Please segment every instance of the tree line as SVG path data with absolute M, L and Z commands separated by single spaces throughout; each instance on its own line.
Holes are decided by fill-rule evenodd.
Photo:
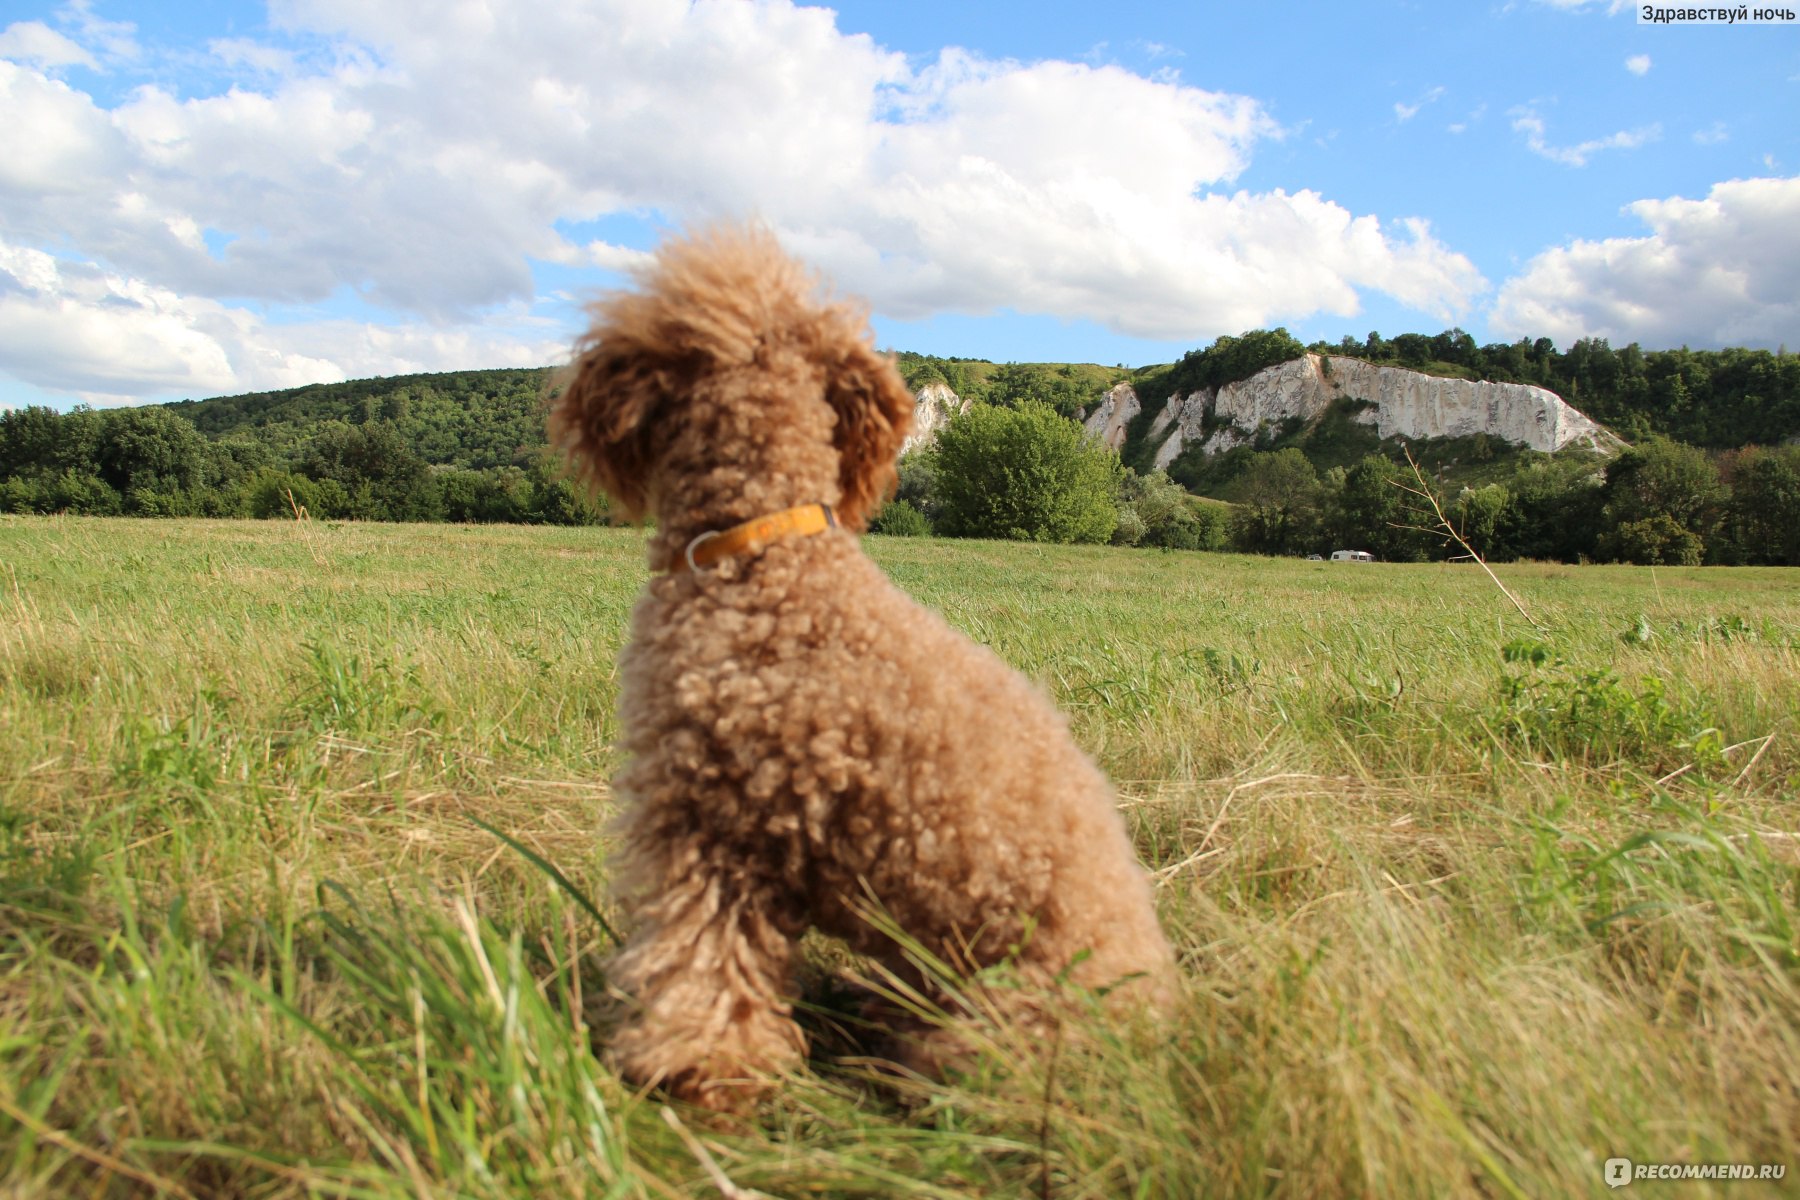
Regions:
M 1491 561 L 1530 559 L 1679 565 L 1724 564 L 1800 566 L 1800 446 L 1740 449 L 1715 460 L 1696 448 L 1653 437 L 1605 462 L 1593 455 L 1522 452 L 1503 480 L 1454 490 L 1432 474 L 1379 453 L 1322 472 L 1296 447 L 1240 455 L 1241 469 L 1225 490 L 1231 504 L 1212 504 L 1193 496 L 1162 472 L 1140 474 L 1043 405 L 1016 409 L 980 405 L 952 423 L 934 447 L 913 452 L 901 461 L 899 491 L 875 522 L 879 532 L 1141 545 L 1279 555 L 1327 555 L 1337 549 L 1367 550 L 1383 561 L 1428 561 L 1477 553 Z
M 604 505 L 588 500 L 553 464 L 541 444 L 514 463 L 479 468 L 427 463 L 391 416 L 355 423 L 329 418 L 310 425 L 305 438 L 267 441 L 238 430 L 220 438 L 208 438 L 173 407 L 151 407 L 59 412 L 40 406 L 0 414 L 0 512 L 144 516 L 295 517 L 303 510 L 312 517 L 368 520 L 593 524 L 605 519 Z
M 1390 447 L 1329 440 L 1310 430 L 1303 451 L 1276 434 L 1197 464 L 1178 459 L 1170 476 L 1087 443 L 1073 420 L 1107 385 L 1129 377 L 1143 397 L 1219 386 L 1305 352 L 1283 329 L 1223 338 L 1168 365 L 1136 370 L 900 356 L 913 386 L 936 380 L 981 400 L 930 449 L 902 461 L 899 495 L 876 522 L 881 531 L 1304 554 L 1351 548 L 1402 561 L 1455 551 L 1424 490 L 1476 550 L 1493 559 L 1800 564 L 1800 447 L 1731 444 L 1710 454 L 1658 432 L 1673 427 L 1731 439 L 1755 429 L 1772 443 L 1800 429 L 1796 359 L 1783 353 L 1611 350 L 1603 340 L 1585 340 L 1561 354 L 1546 340 L 1481 347 L 1459 330 L 1311 347 L 1417 369 L 1541 384 L 1586 399 L 1586 410 L 1638 436 L 1638 444 L 1609 463 L 1569 451 L 1553 456 L 1507 450 L 1468 487 L 1444 483 L 1441 472 L 1411 477 Z M 591 502 L 562 476 L 543 442 L 543 371 L 488 371 L 361 381 L 162 406 L 110 410 L 29 408 L 0 414 L 0 512 L 273 517 L 304 511 L 321 518 L 579 524 L 606 521 L 604 502 Z M 1473 458 L 1494 458 L 1493 447 L 1474 447 Z
M 1431 475 L 1377 453 L 1321 473 L 1295 448 L 1254 455 L 1230 490 L 1237 503 L 1231 528 L 1233 546 L 1248 552 L 1272 554 L 1326 553 L 1331 549 L 1364 549 L 1387 561 L 1419 561 L 1464 555 L 1470 549 L 1490 561 L 1526 559 L 1680 565 L 1720 564 L 1800 566 L 1800 446 L 1742 449 L 1714 459 L 1695 447 L 1651 437 L 1603 463 L 1584 454 L 1520 453 L 1510 474 L 1495 482 L 1452 490 Z
M 1337 343 L 1316 343 L 1308 349 L 1455 377 L 1532 384 L 1546 388 L 1632 443 L 1655 436 L 1716 450 L 1754 445 L 1775 445 L 1800 434 L 1800 358 L 1787 352 L 1737 348 L 1713 351 L 1681 349 L 1646 351 L 1634 343 L 1615 350 L 1604 337 L 1581 339 L 1560 353 L 1548 337 L 1479 346 L 1467 332 L 1454 328 L 1435 335 L 1405 334 L 1389 339 L 1373 331 L 1363 340 L 1348 335 Z

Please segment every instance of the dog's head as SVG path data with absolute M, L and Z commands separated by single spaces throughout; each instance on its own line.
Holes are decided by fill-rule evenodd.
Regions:
M 666 242 L 639 275 L 637 290 L 612 294 L 592 306 L 593 325 L 577 344 L 575 359 L 561 375 L 550 415 L 551 436 L 576 472 L 636 520 L 656 503 L 673 457 L 694 458 L 693 442 L 728 431 L 745 432 L 747 445 L 762 446 L 777 438 L 769 424 L 784 423 L 789 430 L 817 428 L 836 456 L 836 478 L 819 482 L 839 493 L 798 498 L 833 503 L 842 524 L 861 529 L 893 483 L 895 458 L 910 425 L 914 401 L 890 360 L 874 351 L 864 311 L 853 304 L 820 299 L 818 279 L 784 253 L 768 229 L 726 226 Z M 748 464 L 716 463 L 733 470 Z

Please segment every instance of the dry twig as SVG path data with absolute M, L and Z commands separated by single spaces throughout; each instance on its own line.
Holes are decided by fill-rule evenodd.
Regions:
M 1418 486 L 1414 487 L 1396 480 L 1394 485 L 1407 493 L 1423 498 L 1430 506 L 1436 518 L 1437 524 L 1465 553 L 1454 558 L 1465 558 L 1478 564 L 1494 584 L 1528 622 L 1540 633 L 1547 633 L 1546 628 L 1527 610 L 1519 599 L 1499 579 L 1485 561 L 1448 518 L 1425 479 L 1409 448 L 1403 448 L 1408 462 Z

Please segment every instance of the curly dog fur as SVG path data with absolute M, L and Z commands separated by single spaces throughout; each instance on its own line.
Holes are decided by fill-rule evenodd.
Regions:
M 910 937 L 946 959 L 981 968 L 1011 955 L 1028 980 L 1048 988 L 1058 977 L 1158 1006 L 1175 994 L 1173 958 L 1105 777 L 1072 741 L 1061 714 L 1018 673 L 901 593 L 862 552 L 855 534 L 889 489 L 914 402 L 890 361 L 873 351 L 863 309 L 820 297 L 818 282 L 763 229 L 732 227 L 665 243 L 633 290 L 603 299 L 552 404 L 551 432 L 577 471 L 635 518 L 652 514 L 651 580 L 636 607 L 621 664 L 624 765 L 614 782 L 622 802 L 619 895 L 634 925 L 610 977 L 630 1002 L 610 1050 L 624 1074 L 710 1108 L 739 1108 L 804 1057 L 804 1037 L 790 1015 L 797 939 L 814 926 L 912 977 L 891 939 L 872 929 L 863 906 L 871 896 Z M 694 537 L 790 507 L 830 503 L 841 527 L 773 543 L 698 571 L 671 570 Z

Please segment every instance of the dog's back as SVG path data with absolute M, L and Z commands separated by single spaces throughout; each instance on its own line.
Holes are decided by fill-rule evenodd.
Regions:
M 905 970 L 899 949 L 866 921 L 871 905 L 938 957 L 978 969 L 1009 955 L 1040 990 L 1061 978 L 1098 988 L 1136 979 L 1118 994 L 1158 1004 L 1174 995 L 1173 959 L 1107 784 L 1047 699 L 1003 662 L 906 597 L 864 556 L 852 533 L 879 499 L 910 416 L 911 399 L 890 363 L 871 352 L 861 315 L 794 290 L 804 277 L 765 235 L 746 235 L 752 251 L 718 233 L 667 250 L 636 293 L 603 304 L 557 416 L 564 444 L 589 476 L 657 515 L 651 562 L 659 567 L 634 615 L 620 704 L 627 762 L 617 778 L 625 852 L 618 883 L 637 924 L 611 975 L 637 1008 L 614 1037 L 614 1052 L 625 1071 L 707 1104 L 736 1104 L 765 1075 L 797 1061 L 802 1041 L 788 1014 L 795 939 L 815 925 Z M 835 505 L 843 523 L 812 536 L 782 537 L 689 570 L 693 547 L 777 506 Z M 762 254 L 770 275 L 733 296 L 730 277 Z M 726 259 L 722 278 L 707 258 L 709 246 Z

